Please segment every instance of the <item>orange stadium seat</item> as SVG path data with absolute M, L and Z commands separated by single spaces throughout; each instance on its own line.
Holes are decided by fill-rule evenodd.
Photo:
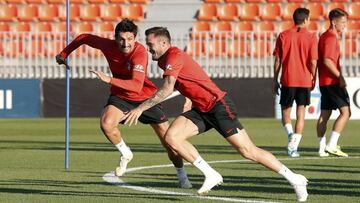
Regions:
M 260 33 L 255 33 L 255 37 L 258 38 L 258 37 L 262 38 L 266 38 L 270 39 L 272 35 L 273 36 L 274 36 L 275 26 L 273 22 L 271 21 L 260 21 L 257 25 L 256 27 L 258 32 Z
M 233 57 L 240 57 L 247 56 L 249 52 L 249 44 L 245 42 L 247 41 L 241 40 L 233 40 L 232 42 L 231 40 L 229 47 L 228 45 L 227 53 L 228 51 L 228 56 Z
M 5 32 L 10 31 L 10 27 L 8 23 L 2 22 L 0 22 L 0 32 Z
M 264 42 L 266 41 L 259 40 L 254 43 L 254 46 L 250 47 L 252 48 L 251 51 L 251 55 L 252 53 L 254 57 L 261 57 L 270 56 L 270 43 L 268 42 Z
M 316 31 L 320 29 L 320 27 L 317 21 L 310 21 L 308 28 L 310 31 Z
M 332 2 L 328 4 L 327 9 L 327 14 L 333 9 L 337 8 L 341 8 L 341 9 L 345 10 L 345 6 L 344 3 L 340 2 Z M 328 15 L 325 15 L 326 18 L 328 18 Z
M 66 2 L 66 0 L 47 0 L 48 4 L 65 4 Z
M 150 2 L 152 0 L 129 0 L 129 3 L 142 4 L 146 4 Z
M 296 9 L 301 7 L 301 4 L 295 3 L 288 3 L 290 4 L 285 4 L 285 8 L 283 14 L 282 13 L 282 18 L 285 20 L 293 20 L 293 14 Z
M 106 0 L 88 0 L 89 4 L 105 4 L 109 1 Z
M 266 1 L 264 0 L 246 0 L 247 3 L 263 3 Z
M 194 56 L 199 56 L 204 55 L 205 49 L 205 45 L 204 41 L 194 40 L 190 40 L 187 45 L 187 47 L 186 51 L 189 55 Z
M 80 19 L 84 21 L 95 21 L 99 19 L 100 19 L 100 6 L 97 4 L 87 4 L 89 5 L 85 5 L 81 11 Z
M 59 38 L 65 39 L 66 37 L 66 22 L 60 22 L 55 25 L 55 29 L 53 33 L 54 35 L 54 37 Z M 70 32 L 74 31 L 73 30 L 73 26 L 70 22 Z
M 267 0 L 268 3 L 281 3 L 286 2 L 286 0 Z
M 212 41 L 208 43 L 209 47 L 208 52 L 210 56 L 223 56 L 225 55 L 226 45 L 225 40 L 212 40 Z
M 243 4 L 245 5 L 241 7 L 240 18 L 242 20 L 258 20 L 259 18 L 259 8 L 258 4 Z
M 234 29 L 235 38 L 240 38 L 244 39 L 245 38 L 249 38 L 251 35 L 251 33 L 249 32 L 253 31 L 253 23 L 250 21 L 240 21 L 235 24 Z
M 217 38 L 225 38 L 230 37 L 230 35 L 232 30 L 232 26 L 230 22 L 224 21 L 218 21 L 220 22 L 216 22 L 213 27 L 213 32 L 212 32 L 214 37 Z
M 326 3 L 330 1 L 328 0 L 309 0 L 309 2 L 313 2 Z
M 15 40 L 11 40 L 13 41 L 6 44 L 8 45 L 4 46 L 4 55 L 8 57 L 13 57 L 17 56 L 22 55 L 23 51 L 22 41 L 17 39 Z
M 98 27 L 98 31 L 101 32 L 113 32 L 114 30 L 114 26 L 112 22 L 102 22 L 100 23 L 99 23 Z
M 225 3 L 243 3 L 246 1 L 244 0 L 224 0 Z
M 46 0 L 26 0 L 26 3 L 29 4 L 45 4 L 46 2 Z
M 79 21 L 80 15 L 80 8 L 78 4 L 71 4 L 69 9 L 70 11 L 70 20 L 73 21 Z M 64 21 L 65 19 L 66 21 L 66 11 L 64 8 L 64 11 L 63 9 L 61 13 L 60 11 L 60 20 Z
M 93 30 L 93 25 L 89 22 L 80 22 L 82 23 L 78 23 L 75 29 L 75 33 L 78 35 L 84 33 L 92 33 L 94 29 Z
M 358 54 L 357 49 L 357 45 L 356 40 L 348 39 L 346 39 L 345 44 L 345 56 L 348 57 L 353 57 L 357 55 Z
M 38 20 L 39 19 L 41 21 L 58 21 L 59 14 L 59 10 L 57 5 L 55 4 L 45 4 L 47 5 L 43 5 L 39 12 Z
M 129 19 L 132 20 L 136 21 L 140 21 L 144 19 L 144 13 L 143 6 L 140 4 L 131 4 L 127 6 L 127 7 L 124 11 L 124 17 Z
M 196 39 L 200 38 L 204 38 L 202 39 L 205 40 L 206 36 L 209 36 L 211 28 L 209 23 L 205 21 L 197 21 L 193 24 L 192 31 L 192 37 Z
M 29 32 L 31 31 L 31 27 L 29 23 L 25 22 L 19 22 L 15 24 L 12 30 L 13 31 L 16 33 L 17 32 Z
M 345 3 L 350 1 L 348 0 L 332 0 L 332 2 L 344 2 Z
M 350 20 L 349 22 L 348 20 L 347 27 L 347 32 L 345 32 L 346 39 L 347 38 L 352 38 L 352 39 L 357 37 L 360 33 L 360 21 L 354 20 Z
M 217 13 L 217 9 L 216 4 L 211 4 L 207 3 L 209 4 L 203 4 L 199 11 L 198 10 L 197 19 L 200 20 L 204 20 L 209 21 L 216 20 Z
M 32 34 L 33 39 L 34 38 L 47 39 L 51 39 L 53 35 L 51 31 L 52 31 L 52 24 L 49 22 L 39 22 L 41 23 L 36 23 L 33 28 L 34 28 L 35 33 Z
M 121 5 L 117 4 L 108 4 L 110 5 L 105 5 L 105 6 L 102 13 L 101 14 L 101 19 L 105 21 L 119 21 L 121 19 L 122 15 L 122 9 Z
M 290 3 L 304 3 L 307 1 L 303 0 L 286 0 Z
M 26 3 L 25 0 L 6 0 L 4 1 L 8 4 L 22 4 Z
M 225 4 L 225 5 L 219 8 L 217 14 L 219 20 L 230 21 L 238 20 L 238 8 L 236 4 Z
M 205 4 L 206 3 L 223 3 L 223 0 L 203 0 Z
M 359 20 L 360 18 L 360 2 L 354 2 L 350 3 L 350 4 L 348 8 L 349 19 L 355 20 Z
M 38 5 L 31 4 L 29 5 L 24 5 L 24 7 L 19 11 L 18 15 L 18 19 L 21 21 L 36 21 L 38 16 Z
M 281 18 L 281 8 L 279 4 L 265 4 L 262 10 L 261 17 L 262 20 L 280 20 Z
M 18 11 L 16 6 L 11 4 L 9 5 L 2 5 L 0 8 L 0 21 L 14 21 L 16 20 Z
M 87 0 L 70 0 L 70 4 L 87 4 Z
M 119 3 L 120 4 L 129 3 L 128 0 L 109 0 L 110 3 Z
M 281 32 L 289 29 L 293 27 L 294 26 L 294 22 L 289 20 L 290 21 L 283 21 L 280 23 L 279 30 Z
M 310 19 L 313 20 L 320 20 L 324 19 L 324 8 L 322 3 L 309 3 L 305 6 L 310 10 Z

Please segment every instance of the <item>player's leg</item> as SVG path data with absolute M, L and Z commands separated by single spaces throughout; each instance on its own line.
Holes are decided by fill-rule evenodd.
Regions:
M 221 184 L 223 180 L 222 176 L 209 165 L 206 161 L 202 159 L 195 147 L 187 140 L 205 130 L 205 125 L 200 119 L 195 123 L 191 120 L 183 116 L 179 116 L 173 121 L 168 130 L 165 136 L 166 141 L 172 149 L 173 149 L 187 161 L 191 163 L 203 173 L 205 177 L 205 180 L 202 186 L 198 191 L 199 195 L 208 192 L 215 186 Z M 197 114 L 191 110 L 183 114 L 189 115 L 193 113 Z
M 175 152 L 165 141 L 165 135 L 167 130 L 169 126 L 169 122 L 162 122 L 164 123 L 154 124 L 150 124 L 156 133 L 161 142 L 161 143 L 166 150 L 169 158 L 173 164 L 176 170 L 178 179 L 179 180 L 179 184 L 181 188 L 192 188 L 192 186 L 187 176 L 187 174 L 183 166 L 184 166 L 183 162 L 182 157 Z
M 320 157 L 326 157 L 330 155 L 326 152 L 325 153 L 326 143 L 326 135 L 327 123 L 332 113 L 332 110 L 328 110 L 322 109 L 318 120 L 317 123 L 317 136 L 319 143 L 319 150 L 318 152 Z
M 293 134 L 293 130 L 292 123 L 290 115 L 293 102 L 294 98 L 294 89 L 289 87 L 284 86 L 281 88 L 280 101 L 282 117 L 282 124 L 288 138 Z
M 308 195 L 306 187 L 307 183 L 307 179 L 303 176 L 299 174 L 294 173 L 279 161 L 269 152 L 255 146 L 244 129 L 238 129 L 238 133 L 230 136 L 226 137 L 226 140 L 245 158 L 257 162 L 270 169 L 278 173 L 288 180 L 295 190 L 297 197 L 298 201 L 305 201 Z

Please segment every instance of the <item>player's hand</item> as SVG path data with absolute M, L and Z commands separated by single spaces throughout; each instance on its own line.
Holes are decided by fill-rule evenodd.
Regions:
M 100 71 L 92 70 L 90 70 L 88 71 L 94 74 L 101 80 L 106 83 L 110 83 L 111 79 L 111 77 L 107 76 L 107 75 Z
M 276 81 L 275 83 L 274 81 L 273 92 L 274 94 L 279 95 L 280 84 Z
M 191 110 L 192 106 L 192 102 L 189 98 L 185 97 L 185 102 L 183 106 L 183 111 L 181 112 L 185 112 Z
M 343 76 L 341 74 L 339 79 L 340 81 L 339 86 L 342 88 L 346 88 L 347 85 L 345 80 Z
M 61 54 L 57 54 L 59 55 L 56 55 L 56 61 L 59 65 L 66 64 L 66 60 L 63 58 L 62 58 Z
M 139 108 L 136 108 L 134 109 L 129 112 L 125 113 L 125 120 L 124 124 L 127 125 L 131 126 L 132 124 L 136 125 L 138 122 L 138 120 L 141 115 L 143 111 Z

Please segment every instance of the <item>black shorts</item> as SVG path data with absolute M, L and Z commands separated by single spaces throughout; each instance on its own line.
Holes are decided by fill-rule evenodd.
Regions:
M 237 128 L 243 129 L 243 127 L 237 118 L 237 115 L 235 107 L 233 103 L 228 96 L 226 96 L 216 103 L 215 105 L 209 112 L 201 112 L 194 108 L 188 111 L 181 114 L 183 116 L 192 121 L 198 128 L 199 134 L 207 131 L 214 128 L 225 138 L 237 133 Z
M 281 88 L 280 105 L 283 106 L 287 107 L 291 107 L 295 99 L 297 105 L 299 106 L 302 105 L 306 106 L 310 104 L 310 92 L 311 92 L 310 88 L 296 87 L 290 87 L 282 86 Z
M 157 124 L 162 123 L 168 121 L 167 117 L 162 108 L 161 104 L 158 104 L 143 112 L 141 116 L 139 117 L 139 121 L 144 124 Z M 115 106 L 116 107 L 123 112 L 127 112 L 139 106 L 143 101 L 133 101 L 125 100 L 113 95 L 110 95 L 106 106 L 111 105 Z M 124 121 L 120 122 L 123 123 Z
M 342 88 L 338 85 L 330 85 L 326 86 L 320 86 L 321 98 L 321 109 L 326 110 L 334 110 L 340 108 L 344 106 L 350 106 L 350 101 L 348 93 L 346 89 Z

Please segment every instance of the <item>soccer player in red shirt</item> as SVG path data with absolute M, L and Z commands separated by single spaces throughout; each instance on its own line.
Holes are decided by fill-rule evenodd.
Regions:
M 341 72 L 340 59 L 340 38 L 346 26 L 348 14 L 341 9 L 337 8 L 330 11 L 329 15 L 330 27 L 327 31 L 322 34 L 319 40 L 319 58 L 318 62 L 319 78 L 319 82 L 321 94 L 321 113 L 317 125 L 317 134 L 319 141 L 319 156 L 329 156 L 329 153 L 339 156 L 346 157 L 349 155 L 345 153 L 337 146 L 338 139 L 340 135 L 351 115 L 350 108 L 349 96 L 346 89 L 346 82 Z M 330 140 L 326 146 L 326 128 L 327 122 L 331 116 L 332 110 L 335 110 L 339 108 L 340 114 L 334 123 L 330 136 Z
M 158 65 L 164 72 L 164 84 L 152 97 L 128 113 L 125 123 L 130 125 L 137 123 L 137 119 L 141 116 L 143 112 L 162 101 L 176 89 L 183 95 L 188 98 L 187 105 L 190 99 L 194 108 L 183 113 L 172 122 L 165 136 L 166 142 L 179 154 L 186 160 L 191 163 L 201 171 L 205 176 L 205 180 L 202 186 L 198 191 L 199 195 L 209 192 L 213 187 L 222 183 L 224 178 L 216 171 L 201 157 L 196 149 L 187 139 L 213 128 L 217 130 L 243 157 L 259 163 L 272 170 L 282 175 L 293 185 L 297 195 L 298 200 L 305 201 L 308 196 L 306 186 L 308 181 L 304 176 L 294 173 L 281 163 L 270 153 L 255 146 L 238 120 L 235 106 L 228 96 L 226 92 L 222 91 L 208 76 L 206 72 L 187 54 L 178 48 L 171 46 L 171 38 L 167 29 L 162 27 L 153 27 L 145 31 L 148 50 L 152 55 L 153 60 L 158 61 Z
M 110 142 L 115 145 L 121 154 L 119 166 L 115 170 L 116 176 L 121 176 L 125 173 L 127 165 L 133 158 L 133 154 L 130 149 L 125 143 L 118 128 L 118 124 L 123 122 L 125 118 L 125 113 L 138 106 L 145 100 L 149 98 L 156 92 L 157 87 L 146 77 L 148 61 L 148 57 L 145 46 L 137 42 L 136 38 L 138 27 L 130 20 L 125 19 L 116 25 L 115 32 L 115 40 L 103 38 L 98 36 L 87 34 L 81 34 L 68 45 L 60 54 L 55 57 L 59 64 L 64 64 L 69 54 L 80 46 L 85 44 L 94 48 L 101 50 L 108 62 L 113 76 L 110 77 L 99 71 L 91 71 L 104 82 L 111 85 L 111 94 L 109 97 L 108 102 L 101 116 L 101 129 Z M 166 115 L 160 105 L 156 105 L 144 112 L 139 120 L 145 124 L 150 124 L 158 136 L 162 144 L 167 150 L 170 159 L 176 168 L 179 181 L 180 187 L 185 188 L 192 188 L 183 166 L 183 162 L 181 157 L 165 144 L 164 137 L 169 125 Z
M 298 148 L 301 139 L 304 126 L 305 106 L 310 105 L 310 91 L 314 88 L 315 82 L 315 78 L 314 78 L 318 56 L 317 49 L 317 38 L 315 33 L 311 33 L 306 29 L 309 24 L 309 10 L 305 8 L 299 8 L 294 11 L 293 17 L 295 26 L 288 30 L 284 31 L 278 36 L 275 49 L 273 55 L 275 56 L 274 71 L 274 93 L 278 94 L 278 90 L 280 86 L 278 82 L 279 71 L 282 69 L 281 76 L 281 86 L 280 103 L 282 110 L 282 123 L 288 136 L 287 154 L 291 157 L 299 157 Z M 294 133 L 291 122 L 290 114 L 294 100 L 296 101 L 296 114 L 295 133 Z

